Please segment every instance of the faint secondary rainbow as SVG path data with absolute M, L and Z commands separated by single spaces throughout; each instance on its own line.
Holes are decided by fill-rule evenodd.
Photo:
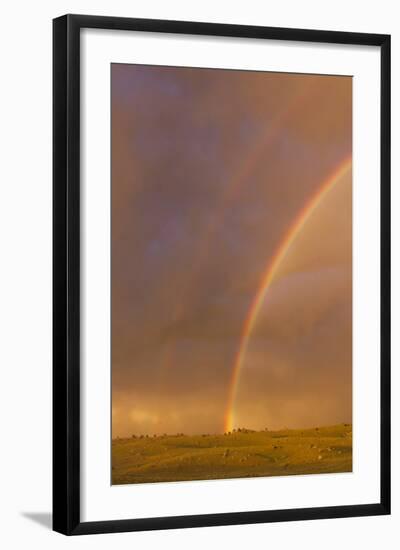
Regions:
M 300 211 L 278 245 L 262 277 L 261 282 L 249 309 L 242 330 L 237 353 L 233 365 L 227 406 L 224 421 L 224 431 L 231 431 L 234 427 L 234 408 L 241 371 L 248 346 L 250 337 L 267 292 L 281 263 L 297 236 L 301 231 L 307 221 L 318 206 L 336 183 L 351 168 L 351 157 L 348 157 L 338 166 L 334 172 L 322 185 Z
M 229 212 L 229 206 L 237 199 L 242 188 L 247 183 L 252 172 L 266 153 L 268 147 L 272 144 L 282 128 L 286 120 L 290 119 L 305 103 L 312 100 L 313 94 L 309 84 L 302 86 L 299 92 L 293 95 L 288 103 L 282 109 L 277 110 L 256 144 L 252 147 L 250 152 L 244 159 L 240 159 L 231 181 L 219 198 L 204 232 L 199 233 L 198 247 L 194 247 L 196 253 L 188 273 L 187 281 L 182 286 L 175 302 L 175 306 L 171 316 L 171 321 L 175 322 L 180 316 L 184 310 L 185 304 L 185 299 L 196 286 L 197 280 L 201 275 L 201 267 L 206 265 L 210 246 L 214 234 L 224 219 L 225 212 Z M 158 377 L 158 383 L 161 388 L 173 362 L 174 356 L 174 346 L 167 343 L 165 347 L 161 361 L 160 373 Z M 169 292 L 168 286 L 165 292 Z

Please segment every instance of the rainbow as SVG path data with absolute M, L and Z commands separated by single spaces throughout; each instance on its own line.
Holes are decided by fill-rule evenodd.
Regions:
M 263 274 L 260 285 L 251 304 L 242 329 L 238 349 L 233 364 L 231 380 L 229 388 L 228 400 L 224 420 L 224 432 L 232 431 L 234 427 L 234 408 L 241 372 L 248 346 L 250 337 L 267 292 L 282 261 L 285 257 L 296 238 L 314 211 L 336 183 L 351 168 L 351 157 L 348 157 L 338 166 L 332 175 L 328 178 L 300 211 L 278 245 Z

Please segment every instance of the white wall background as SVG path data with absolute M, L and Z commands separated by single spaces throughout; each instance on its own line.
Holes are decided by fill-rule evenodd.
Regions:
M 396 281 L 400 280 L 400 193 L 397 185 L 400 174 L 400 46 L 399 5 L 397 0 L 341 0 L 329 3 L 316 0 L 281 0 L 277 2 L 256 1 L 206 0 L 195 2 L 152 0 L 139 3 L 98 0 L 95 4 L 86 0 L 27 2 L 16 1 L 5 5 L 2 10 L 1 51 L 0 119 L 2 159 L 0 163 L 0 262 L 0 362 L 2 375 L 0 386 L 1 451 L 0 456 L 0 542 L 4 548 L 108 548 L 113 545 L 119 548 L 166 549 L 224 547 L 232 549 L 248 547 L 331 549 L 360 547 L 367 550 L 382 547 L 389 549 L 397 548 L 400 535 L 400 427 L 400 376 L 397 368 L 400 358 L 399 334 L 400 293 Z M 190 20 L 385 33 L 392 33 L 392 134 L 393 274 L 393 331 L 393 513 L 391 517 L 367 518 L 141 533 L 66 538 L 50 531 L 51 489 L 51 141 L 52 92 L 51 83 L 51 19 L 65 13 L 76 13 Z

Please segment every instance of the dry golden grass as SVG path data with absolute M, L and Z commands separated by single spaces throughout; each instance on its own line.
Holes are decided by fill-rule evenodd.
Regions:
M 241 430 L 230 434 L 212 435 L 170 435 L 136 438 L 116 439 L 112 441 L 112 484 L 148 483 L 193 480 L 289 475 L 352 472 L 352 427 L 349 423 L 334 426 L 299 430 L 259 431 Z

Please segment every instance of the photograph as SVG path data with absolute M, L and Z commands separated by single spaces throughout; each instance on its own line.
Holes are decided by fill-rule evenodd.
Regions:
M 111 252 L 111 485 L 116 485 L 353 472 L 352 415 L 353 194 L 352 171 L 353 79 L 351 75 L 316 74 L 111 63 Z
M 269 550 L 393 550 L 400 537 L 400 494 L 395 464 L 400 463 L 400 401 L 395 395 L 400 359 L 400 293 L 395 287 L 400 278 L 400 153 L 400 108 L 400 49 L 399 2 L 384 0 L 374 5 L 355 0 L 342 9 L 315 0 L 268 2 L 179 2 L 68 1 L 31 3 L 24 1 L 5 4 L 1 38 L 4 42 L 1 126 L 5 136 L 2 162 L 2 227 L 1 310 L 4 318 L 0 350 L 3 369 L 1 480 L 3 549 L 50 550 L 109 550 L 110 545 L 120 550 L 243 550 L 266 543 Z

